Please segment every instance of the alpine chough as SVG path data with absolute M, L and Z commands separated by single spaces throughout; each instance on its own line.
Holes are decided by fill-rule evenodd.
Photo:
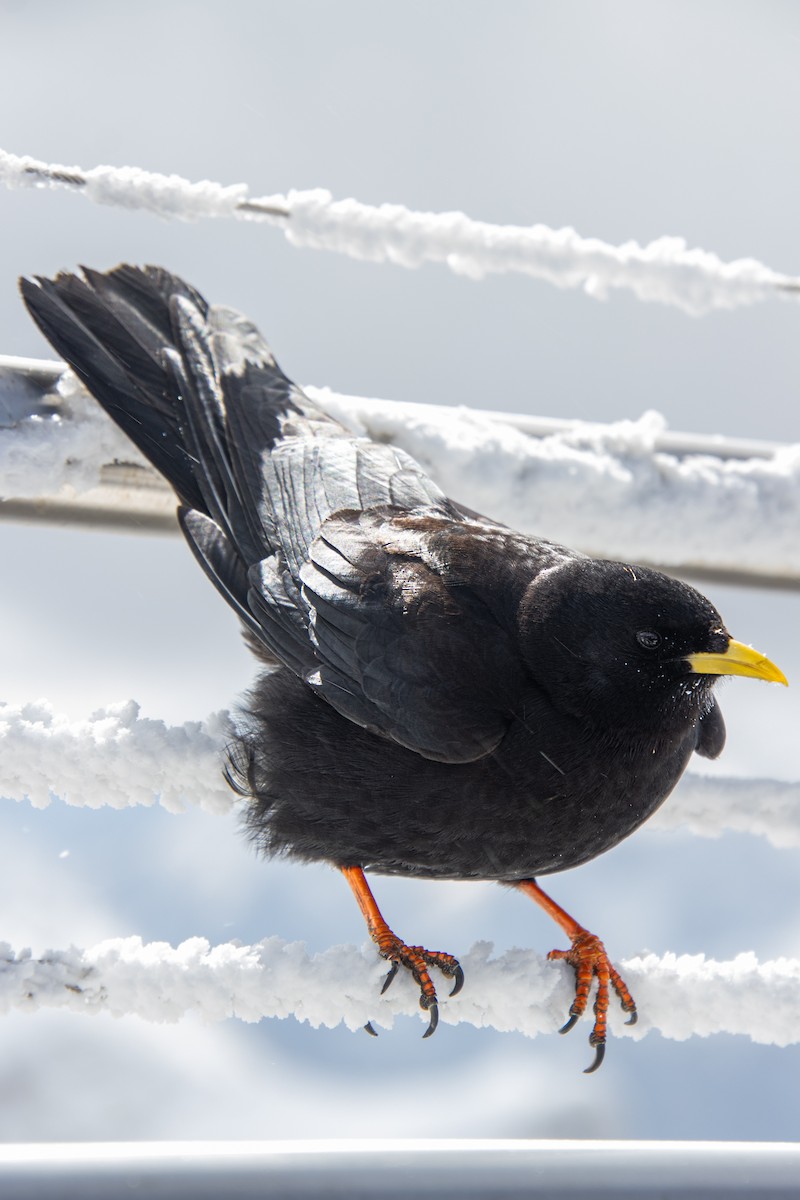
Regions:
M 521 535 L 454 502 L 404 451 L 354 435 L 289 381 L 253 324 L 231 309 L 209 305 L 193 287 L 163 269 L 123 265 L 105 274 L 94 271 L 21 281 L 22 295 L 36 323 L 94 396 L 177 492 L 181 529 L 202 567 L 240 619 L 252 650 L 266 667 L 247 697 L 226 775 L 248 802 L 246 827 L 261 852 L 331 862 L 346 876 L 392 979 L 401 965 L 413 974 L 432 1033 L 439 1017 L 433 967 L 463 986 L 457 958 L 408 944 L 384 922 L 364 873 L 500 882 L 517 887 L 548 911 L 568 937 L 571 948 L 550 953 L 574 967 L 577 989 L 563 1033 L 582 1016 L 595 978 L 592 1071 L 603 1061 L 610 987 L 635 1022 L 635 1003 L 600 942 L 541 891 L 534 878 L 580 865 L 620 842 L 648 818 L 672 791 L 693 753 L 713 759 L 722 751 L 726 731 L 712 688 L 723 673 L 787 682 L 770 660 L 731 638 L 714 606 L 690 586 L 643 567 L 593 559 L 539 537 Z

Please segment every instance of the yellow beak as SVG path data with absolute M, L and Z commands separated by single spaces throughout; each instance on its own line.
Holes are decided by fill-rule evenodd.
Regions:
M 767 658 L 755 650 L 735 640 L 731 640 L 726 650 L 720 653 L 699 653 L 688 655 L 687 659 L 693 672 L 703 674 L 728 675 L 740 675 L 788 685 L 788 681 L 781 670 Z

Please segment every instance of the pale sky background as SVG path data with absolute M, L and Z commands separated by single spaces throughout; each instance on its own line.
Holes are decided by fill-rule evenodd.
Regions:
M 59 3 L 0 1 L 2 149 L 88 169 L 102 162 L 250 186 L 252 195 L 318 186 L 371 203 L 393 202 L 505 223 L 567 225 L 614 243 L 676 234 L 727 259 L 752 256 L 779 270 L 799 275 L 797 113 L 800 109 L 800 7 L 776 0 L 635 0 L 377 5 L 371 2 Z M 290 247 L 276 230 L 234 222 L 166 223 L 145 214 L 93 207 L 74 194 L 0 191 L 0 353 L 40 356 L 48 352 L 16 296 L 18 274 L 124 261 L 161 263 L 258 321 L 291 376 L 342 392 L 608 421 L 657 408 L 675 429 L 799 441 L 797 305 L 777 302 L 696 319 L 619 294 L 604 304 L 521 277 L 495 275 L 478 285 L 433 266 L 413 272 Z M 137 1020 L 20 1013 L 5 1018 L 0 1071 L 0 1140 L 340 1136 L 560 1136 L 794 1139 L 798 1130 L 800 1048 L 758 1047 L 742 1038 L 613 1040 L 601 1073 L 586 1078 L 588 1024 L 562 1040 L 445 1027 L 423 1044 L 416 1019 L 375 1039 L 283 1021 L 155 1026 Z M 319 948 L 365 938 L 361 919 L 345 885 L 329 868 L 257 863 L 231 820 L 151 811 L 91 812 L 1 802 L 0 940 L 40 950 L 135 933 L 173 943 L 194 935 L 251 942 L 273 933 Z M 181 722 L 232 704 L 254 674 L 234 621 L 177 538 L 114 535 L 1 524 L 0 698 L 15 703 L 42 697 L 78 717 L 115 700 L 138 699 L 145 715 Z M 799 957 L 798 855 L 741 835 L 708 841 L 646 831 L 592 864 L 549 881 L 555 897 L 603 937 L 617 960 L 644 950 Z M 410 939 L 463 953 L 478 938 L 545 951 L 561 942 L 558 930 L 531 905 L 497 887 L 376 880 L 376 892 L 388 919 Z M 730 740 L 719 773 L 798 779 L 798 693 L 736 680 L 722 693 Z M 707 587 L 736 638 L 758 645 L 800 682 L 797 594 Z

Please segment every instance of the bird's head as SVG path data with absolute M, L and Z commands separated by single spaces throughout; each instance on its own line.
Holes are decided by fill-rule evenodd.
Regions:
M 693 587 L 648 568 L 586 558 L 574 559 L 538 576 L 527 588 L 520 608 L 519 621 L 523 655 L 530 672 L 557 705 L 580 716 L 633 726 L 680 722 L 711 707 L 711 690 L 720 675 L 740 675 L 786 684 L 784 675 L 766 656 L 732 639 L 715 607 Z

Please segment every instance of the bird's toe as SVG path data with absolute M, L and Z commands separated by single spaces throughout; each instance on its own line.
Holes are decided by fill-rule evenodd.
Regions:
M 569 950 L 554 950 L 547 956 L 551 960 L 563 960 L 573 967 L 575 974 L 575 996 L 569 1011 L 569 1018 L 559 1031 L 562 1035 L 573 1029 L 586 1009 L 592 984 L 596 979 L 597 993 L 594 1005 L 595 1019 L 589 1041 L 595 1049 L 595 1058 L 585 1073 L 592 1073 L 599 1069 L 604 1059 L 607 1033 L 607 1019 L 611 990 L 618 996 L 623 1011 L 629 1013 L 627 1024 L 632 1025 L 638 1020 L 635 1003 L 625 983 L 610 961 L 602 941 L 596 936 L 581 928 L 571 939 L 573 944 Z

